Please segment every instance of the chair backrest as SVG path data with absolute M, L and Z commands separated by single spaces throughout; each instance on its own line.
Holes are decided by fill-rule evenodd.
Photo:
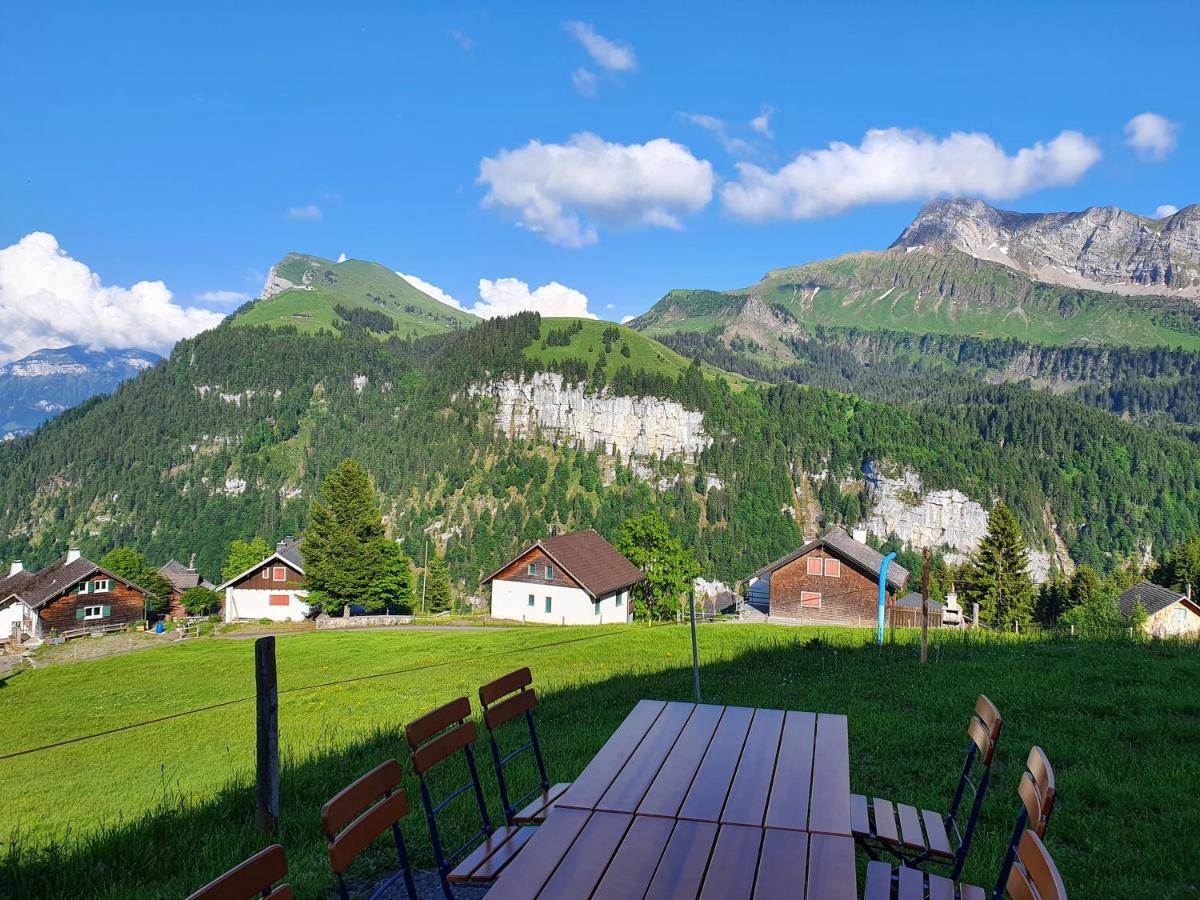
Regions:
M 981 694 L 978 698 L 967 728 L 968 739 L 967 752 L 960 777 L 946 820 L 947 827 L 958 842 L 951 877 L 957 880 L 965 863 L 983 800 L 989 783 L 991 766 L 1002 728 L 1003 720 L 997 708 L 987 696 Z M 960 808 L 969 788 L 972 793 L 970 812 L 964 828 L 958 821 Z
M 478 691 L 484 714 L 484 721 L 489 733 L 491 751 L 506 819 L 512 825 L 518 809 L 535 795 L 548 790 L 550 786 L 532 713 L 537 701 L 536 693 L 532 686 L 532 674 L 526 666 L 483 685 Z M 514 800 L 510 798 L 510 788 L 504 767 L 525 752 L 531 752 L 540 778 L 539 782 L 522 796 Z M 496 733 L 497 729 L 520 716 L 524 717 L 529 739 L 511 752 L 502 755 Z
M 1021 836 L 1015 861 L 1007 880 L 1007 891 L 1012 900 L 1066 900 L 1067 895 L 1059 873 L 1042 840 L 1032 830 L 1025 830 Z
M 274 885 L 286 877 L 288 871 L 283 847 L 277 844 L 268 847 L 241 863 L 189 896 L 188 900 L 248 900 L 255 897 L 267 898 L 271 900 L 292 900 L 293 896 L 291 889 L 287 884 Z
M 1028 755 L 1025 768 L 1019 783 L 1018 794 L 1021 801 L 1012 833 L 993 893 L 993 900 L 999 900 L 1004 896 L 1019 849 L 1020 842 L 1027 831 L 1032 831 L 1040 838 L 1044 837 L 1056 799 L 1056 793 L 1054 772 L 1046 755 L 1040 747 L 1034 746 Z
M 990 767 L 1003 724 L 999 711 L 986 695 L 980 695 L 975 706 L 968 728 L 968 735 L 977 747 L 982 764 L 986 767 Z
M 444 892 L 451 897 L 447 876 L 456 859 L 494 831 L 488 812 L 472 748 L 477 735 L 476 725 L 470 720 L 471 706 L 467 697 L 459 697 L 413 721 L 405 729 L 406 739 L 412 752 L 411 757 L 414 770 L 418 776 L 421 795 L 436 861 Z M 473 790 L 482 827 L 456 849 L 447 853 L 442 844 L 437 815 L 454 800 L 468 790 Z M 464 756 L 470 776 L 467 783 L 453 790 L 439 801 L 434 803 L 426 776 L 432 769 L 461 751 Z
M 399 763 L 395 759 L 386 761 L 358 779 L 324 804 L 320 812 L 323 830 L 329 842 L 328 852 L 332 870 L 339 875 L 345 872 L 353 861 L 379 836 L 397 824 L 410 811 L 404 791 L 396 791 L 403 779 Z

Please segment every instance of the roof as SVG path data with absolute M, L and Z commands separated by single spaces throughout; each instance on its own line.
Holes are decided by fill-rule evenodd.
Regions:
M 300 549 L 301 539 L 290 537 L 277 544 L 275 551 L 267 557 L 251 566 L 236 576 L 227 580 L 213 589 L 218 591 L 223 590 L 253 573 L 260 568 L 274 561 L 278 561 L 291 566 L 304 576 L 304 562 L 303 555 Z
M 140 587 L 102 568 L 84 557 L 79 557 L 69 562 L 66 555 L 55 562 L 24 580 L 13 588 L 9 584 L 17 575 L 4 580 L 2 600 L 14 595 L 32 608 L 37 609 L 60 596 L 80 581 L 98 573 L 140 591 Z
M 0 579 L 0 603 L 2 603 L 14 594 L 19 593 L 21 587 L 36 574 L 27 570 L 23 570 L 13 575 L 7 575 Z
M 645 575 L 596 531 L 589 529 L 542 539 L 527 548 L 484 579 L 482 583 L 488 583 L 507 567 L 535 549 L 540 549 L 594 599 L 631 586 L 645 580 Z
M 1118 603 L 1121 613 L 1126 616 L 1132 616 L 1137 601 L 1140 600 L 1147 613 L 1152 615 L 1182 600 L 1191 603 L 1190 599 L 1185 595 L 1148 582 L 1141 582 L 1121 594 L 1118 599 Z
M 795 551 L 754 572 L 749 578 L 760 578 L 818 548 L 822 548 L 831 554 L 878 578 L 884 556 L 866 544 L 856 540 L 840 527 L 836 527 L 825 534 L 811 541 Z M 902 590 L 909 576 L 909 571 L 893 561 L 887 567 L 887 585 L 896 590 Z
M 920 610 L 922 606 L 922 595 L 918 593 L 914 592 L 905 595 L 896 601 L 896 606 L 910 609 Z M 929 612 L 942 612 L 943 605 L 931 599 L 928 603 Z
M 201 577 L 195 569 L 184 565 L 173 559 L 162 566 L 158 571 L 171 583 L 174 588 L 182 593 L 192 588 L 199 586 L 211 589 L 215 586 Z

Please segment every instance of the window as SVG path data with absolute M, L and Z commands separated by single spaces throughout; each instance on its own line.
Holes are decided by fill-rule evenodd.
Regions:
M 90 584 L 87 582 L 81 582 L 76 588 L 75 592 L 79 595 L 85 595 L 89 593 Z
M 86 620 L 92 620 L 99 619 L 104 617 L 103 606 L 95 605 L 97 606 L 89 606 L 84 608 L 84 614 L 83 618 Z
M 549 615 L 552 611 L 552 598 L 548 595 L 545 599 L 545 613 Z
M 274 566 L 272 570 L 272 580 L 276 582 L 283 582 L 287 580 L 287 571 L 285 566 Z
M 555 576 L 554 569 L 552 565 L 547 564 L 545 567 L 545 578 L 548 580 L 554 580 Z
M 817 592 L 801 591 L 801 608 L 821 608 L 821 593 Z
M 532 608 L 535 604 L 535 598 L 534 594 L 528 594 L 528 606 Z
M 101 580 L 96 580 L 91 583 L 91 593 L 99 593 L 110 592 L 112 588 L 112 581 L 109 579 L 99 579 Z
M 828 558 L 824 560 L 824 575 L 828 577 L 840 577 L 841 573 L 841 562 L 838 560 Z
M 283 594 L 272 594 L 269 598 L 269 606 L 288 606 L 290 602 L 290 598 L 289 595 Z
M 622 592 L 618 592 L 615 598 L 615 606 L 619 607 L 623 605 L 625 592 L 623 590 Z
M 530 563 L 528 566 L 528 574 L 531 576 L 536 576 L 537 572 L 537 563 Z
M 820 576 L 823 572 L 823 560 L 818 557 L 809 557 L 807 560 L 807 574 L 811 576 Z

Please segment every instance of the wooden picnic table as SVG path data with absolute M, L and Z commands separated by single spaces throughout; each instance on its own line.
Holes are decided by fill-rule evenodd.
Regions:
M 768 898 L 772 897 L 855 898 L 857 891 L 850 811 L 849 759 L 846 717 L 842 715 L 643 700 L 639 702 L 569 789 L 488 893 L 488 900 L 563 898 Z

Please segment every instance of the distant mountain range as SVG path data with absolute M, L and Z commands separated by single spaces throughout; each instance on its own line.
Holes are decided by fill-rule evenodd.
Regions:
M 9 439 L 29 432 L 51 417 L 98 394 L 111 392 L 124 381 L 153 366 L 161 358 L 155 353 L 136 349 L 114 350 L 90 350 L 80 346 L 39 350 L 19 360 L 0 366 L 0 436 Z

